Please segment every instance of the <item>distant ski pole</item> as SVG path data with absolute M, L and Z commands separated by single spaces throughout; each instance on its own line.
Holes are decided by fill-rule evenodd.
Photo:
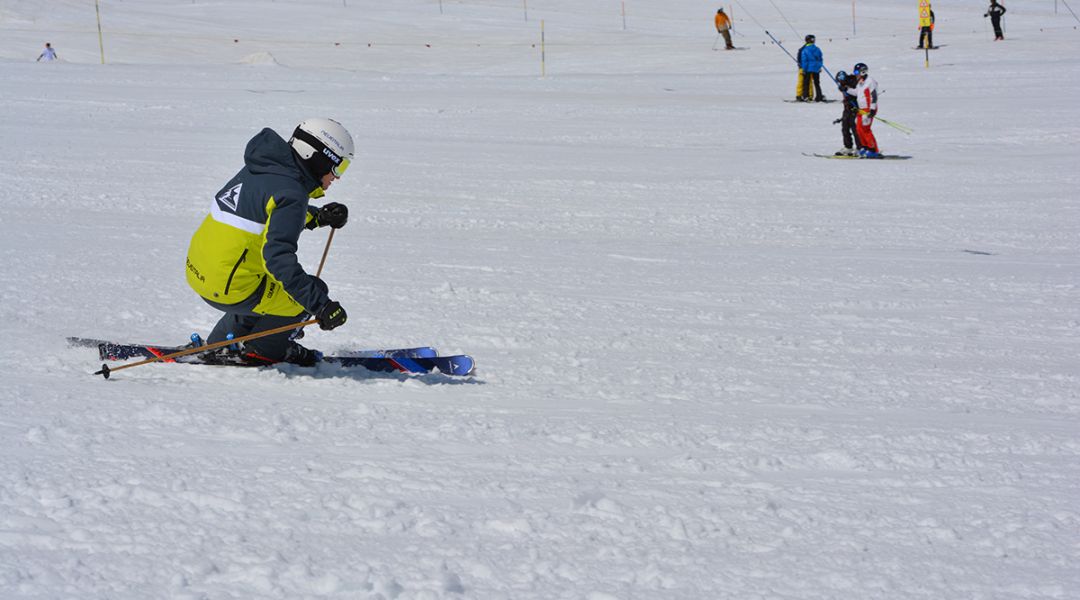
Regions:
M 102 364 L 102 369 L 92 374 L 101 375 L 107 380 L 112 372 L 156 362 L 165 361 L 192 354 L 199 353 L 230 345 L 284 332 L 318 323 L 318 319 L 311 319 L 303 322 L 288 325 L 235 338 L 187 349 L 166 355 L 158 356 L 138 362 L 111 368 L 106 364 Z
M 905 134 L 910 135 L 914 130 L 904 125 L 887 120 L 878 116 L 874 116 L 875 119 L 900 131 Z

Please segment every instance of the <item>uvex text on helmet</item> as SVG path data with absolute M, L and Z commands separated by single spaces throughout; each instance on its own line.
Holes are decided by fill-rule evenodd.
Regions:
M 313 176 L 319 178 L 331 172 L 338 178 L 343 174 L 353 158 L 354 146 L 351 135 L 339 122 L 326 118 L 310 118 L 301 122 L 294 131 L 289 143 Z

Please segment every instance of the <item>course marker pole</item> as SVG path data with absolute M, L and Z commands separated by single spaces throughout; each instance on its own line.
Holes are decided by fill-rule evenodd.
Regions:
M 546 76 L 546 49 L 544 21 L 543 18 L 540 23 L 541 27 L 541 73 L 542 77 Z
M 95 7 L 97 22 L 97 26 L 99 37 L 99 45 L 101 57 L 101 64 L 106 64 L 103 43 L 103 37 L 101 25 L 100 10 L 99 4 L 99 0 L 95 0 Z

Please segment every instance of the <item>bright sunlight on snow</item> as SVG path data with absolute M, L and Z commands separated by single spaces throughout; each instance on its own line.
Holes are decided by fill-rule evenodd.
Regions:
M 1005 0 L 1004 41 L 995 41 L 981 0 L 936 3 L 935 51 L 918 51 L 918 3 L 835 0 L 607 0 L 100 0 L 0 1 L 0 323 L 0 598 L 681 599 L 1074 599 L 1080 596 L 1080 24 L 1080 0 Z M 350 316 L 347 325 L 328 333 L 312 328 L 302 343 L 329 352 L 423 345 L 476 357 L 475 376 L 380 374 L 357 368 L 238 368 L 157 363 L 95 378 L 101 363 L 94 349 L 67 346 L 68 335 L 180 346 L 219 318 L 185 283 L 185 248 L 218 189 L 241 167 L 244 145 L 264 126 L 286 136 L 306 117 L 337 118 L 357 139 L 356 160 L 326 198 L 350 206 L 349 224 L 332 241 L 323 276 Z M 823 160 L 841 148 L 840 103 L 796 104 L 794 54 L 812 32 L 831 73 L 864 61 L 880 87 L 879 116 L 913 132 L 874 123 L 881 151 L 911 160 Z M 327 229 L 302 235 L 300 261 L 313 273 L 327 243 Z M 736 51 L 725 51 L 712 21 L 720 5 L 734 18 Z M 49 41 L 59 60 L 36 61 Z M 839 96 L 824 74 L 825 96 Z

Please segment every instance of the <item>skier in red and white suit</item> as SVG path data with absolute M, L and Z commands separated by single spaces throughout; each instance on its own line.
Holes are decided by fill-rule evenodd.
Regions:
M 856 97 L 858 109 L 858 114 L 856 118 L 856 134 L 863 148 L 858 152 L 862 158 L 882 158 L 879 149 L 871 129 L 873 121 L 877 111 L 877 82 L 868 75 L 868 66 L 864 63 L 857 63 L 852 72 L 858 79 L 858 84 L 854 90 L 848 90 L 847 93 Z

